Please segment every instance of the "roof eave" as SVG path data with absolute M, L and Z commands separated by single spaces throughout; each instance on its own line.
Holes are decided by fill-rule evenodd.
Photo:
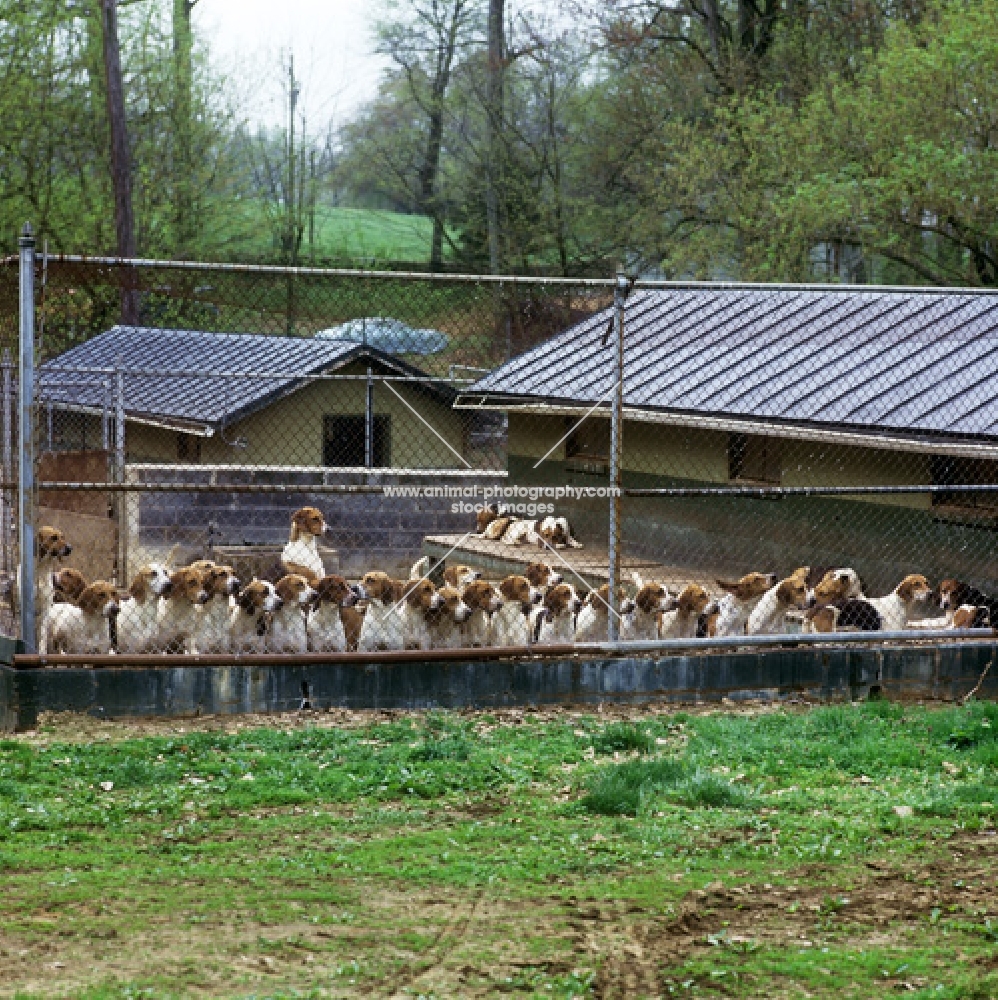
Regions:
M 935 454 L 973 458 L 998 459 L 998 439 L 951 438 L 891 432 L 875 428 L 862 429 L 768 420 L 763 418 L 712 415 L 624 405 L 623 412 L 625 419 L 639 422 L 733 433 L 763 434 L 772 437 L 921 454 Z M 576 416 L 600 410 L 609 417 L 609 403 L 594 405 L 566 400 L 545 402 L 485 393 L 462 393 L 454 405 L 456 409 L 483 409 L 547 416 Z
M 418 387 L 436 396 L 444 403 L 451 404 L 458 394 L 454 387 L 384 352 L 366 345 L 359 344 L 337 357 L 320 364 L 280 385 L 272 391 L 209 421 L 158 414 L 150 414 L 125 408 L 126 419 L 138 423 L 209 437 L 295 393 L 317 376 L 334 372 L 350 363 L 368 358 L 401 375 L 419 379 Z M 52 405 L 63 409 L 100 415 L 104 409 L 83 404 L 52 400 Z
M 166 416 L 141 413 L 125 410 L 126 421 L 167 430 L 181 432 L 207 438 L 214 436 L 217 428 L 211 424 Z M 43 398 L 42 405 L 50 405 L 55 409 L 101 417 L 107 411 L 102 407 L 58 401 L 46 402 Z

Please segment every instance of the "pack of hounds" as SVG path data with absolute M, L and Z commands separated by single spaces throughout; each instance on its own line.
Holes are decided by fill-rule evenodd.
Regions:
M 35 588 L 40 655 L 128 653 L 239 654 L 451 649 L 605 642 L 611 610 L 608 584 L 583 593 L 544 560 L 530 561 L 521 572 L 492 582 L 467 565 L 449 565 L 438 588 L 428 577 L 429 558 L 416 562 L 405 581 L 373 569 L 354 582 L 325 571 L 317 544 L 328 528 L 321 510 L 307 506 L 292 514 L 290 538 L 282 553 L 283 576 L 276 580 L 239 580 L 232 567 L 204 559 L 176 568 L 154 561 L 140 568 L 126 592 L 106 580 L 87 581 L 79 570 L 61 566 L 73 549 L 59 528 L 44 526 L 38 532 Z M 805 631 L 895 631 L 934 628 L 987 628 L 998 619 L 998 601 L 955 579 L 945 579 L 934 590 L 922 574 L 907 575 L 889 595 L 868 598 L 854 569 L 800 567 L 785 577 L 754 571 L 736 580 L 717 580 L 718 596 L 693 582 L 673 592 L 666 584 L 633 576 L 633 596 L 618 595 L 621 641 L 785 634 L 788 612 L 802 612 Z M 490 511 L 478 519 L 478 535 L 511 545 L 556 549 L 580 547 L 564 517 L 519 523 Z

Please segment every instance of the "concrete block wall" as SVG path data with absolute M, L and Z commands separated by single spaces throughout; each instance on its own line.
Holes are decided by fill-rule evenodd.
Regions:
M 382 475 L 353 475 L 294 472 L 279 475 L 241 470 L 215 474 L 185 470 L 182 474 L 155 472 L 155 481 L 213 482 L 222 487 L 230 483 L 279 484 L 283 491 L 246 493 L 219 491 L 192 493 L 133 493 L 129 506 L 130 569 L 134 571 L 142 553 L 165 552 L 177 544 L 182 548 L 181 557 L 204 555 L 210 545 L 284 545 L 288 539 L 291 514 L 301 506 L 314 506 L 323 511 L 330 529 L 325 543 L 339 552 L 340 572 L 355 574 L 374 568 L 399 575 L 420 557 L 423 539 L 426 535 L 467 531 L 474 521 L 469 515 L 451 514 L 452 499 L 391 497 L 378 493 L 335 494 L 310 492 L 309 485 L 415 485 L 421 482 L 417 478 Z M 301 487 L 293 492 L 284 492 L 289 487 Z M 454 477 L 456 486 L 463 479 Z
M 570 704 L 595 708 L 598 704 L 689 703 L 720 702 L 723 698 L 777 700 L 795 695 L 828 702 L 879 695 L 892 698 L 959 700 L 973 689 L 998 650 L 995 644 L 971 642 L 888 648 L 807 648 L 619 658 L 486 659 L 443 662 L 428 661 L 300 664 L 291 656 L 279 665 L 124 667 L 93 669 L 79 667 L 15 669 L 0 659 L 0 731 L 32 729 L 43 712 L 81 711 L 100 718 L 158 717 L 295 711 L 306 696 L 313 709 L 455 709 Z M 998 676 L 988 673 L 977 695 L 984 700 L 998 698 Z

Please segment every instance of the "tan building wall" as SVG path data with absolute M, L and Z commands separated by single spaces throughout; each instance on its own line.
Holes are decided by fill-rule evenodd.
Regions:
M 844 486 L 919 485 L 931 482 L 928 455 L 787 439 L 780 439 L 781 484 L 785 486 Z M 729 482 L 728 436 L 725 432 L 630 421 L 624 421 L 623 471 L 713 483 Z M 566 461 L 566 442 L 560 441 L 577 418 L 511 413 L 509 417 L 509 453 L 520 458 L 539 458 L 557 444 L 548 461 Z M 928 493 L 860 498 L 879 503 L 926 509 L 932 507 Z M 602 418 L 589 417 L 591 421 L 606 421 Z
M 200 439 L 199 464 L 278 465 L 323 466 L 324 417 L 334 415 L 363 416 L 365 408 L 366 381 L 319 380 L 225 428 L 224 440 L 219 436 Z M 374 383 L 375 415 L 390 417 L 390 465 L 399 468 L 451 468 L 463 465 L 442 441 L 464 454 L 462 414 L 409 384 L 400 382 Z M 178 463 L 178 432 L 129 421 L 126 430 L 127 461 L 135 463 Z M 364 375 L 367 367 L 359 364 L 342 369 L 341 374 Z M 228 442 L 245 441 L 245 447 L 237 447 Z

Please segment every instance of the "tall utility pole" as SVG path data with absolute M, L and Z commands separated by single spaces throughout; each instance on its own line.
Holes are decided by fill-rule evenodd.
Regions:
M 504 14 L 505 0 L 489 0 L 487 30 L 487 88 L 486 97 L 487 153 L 486 202 L 490 273 L 497 274 L 501 267 L 500 244 L 500 213 L 498 188 L 500 184 L 500 154 L 499 150 L 504 128 L 504 82 L 505 60 Z
M 117 0 L 100 0 L 108 120 L 110 131 L 112 181 L 118 257 L 133 258 L 137 256 L 132 202 L 130 154 L 128 140 L 117 21 Z M 122 293 L 122 322 L 134 326 L 138 320 L 138 298 L 135 290 L 125 287 Z M 127 283 L 130 272 L 125 272 L 122 276 Z

